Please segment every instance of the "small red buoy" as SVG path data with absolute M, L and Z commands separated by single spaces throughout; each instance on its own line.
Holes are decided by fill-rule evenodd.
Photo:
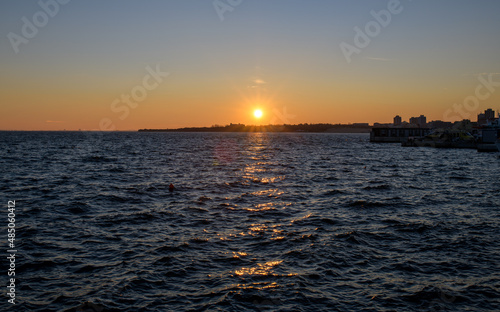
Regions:
M 175 188 L 173 184 L 171 183 L 169 186 L 169 190 L 171 193 L 174 189 Z

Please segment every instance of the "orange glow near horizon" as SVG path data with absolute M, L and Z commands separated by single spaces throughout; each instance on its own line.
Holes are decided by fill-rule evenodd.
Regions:
M 122 83 L 126 86 L 119 90 L 104 86 L 93 92 L 86 93 L 86 87 L 61 90 L 54 89 L 54 83 L 47 81 L 39 84 L 45 87 L 43 92 L 30 85 L 26 86 L 33 92 L 25 92 L 20 88 L 7 88 L 2 95 L 4 105 L 0 106 L 0 130 L 99 130 L 99 122 L 104 118 L 109 118 L 116 130 L 125 130 L 195 127 L 205 127 L 217 124 L 241 123 L 249 125 L 316 123 L 390 123 L 395 115 L 400 115 L 406 122 L 411 117 L 425 115 L 428 121 L 435 120 L 446 120 L 446 111 L 451 110 L 450 117 L 455 121 L 466 117 L 475 122 L 478 113 L 490 108 L 498 112 L 500 97 L 500 92 L 492 93 L 488 101 L 481 101 L 479 107 L 473 111 L 468 111 L 464 101 L 470 92 L 474 92 L 475 80 L 457 90 L 442 92 L 431 90 L 415 95 L 409 89 L 395 88 L 398 92 L 383 90 L 383 86 L 373 90 L 358 82 L 357 88 L 354 82 L 342 81 L 335 81 L 336 88 L 331 90 L 318 84 L 306 87 L 291 82 L 281 88 L 276 88 L 269 83 L 268 92 L 258 92 L 240 87 L 235 89 L 222 84 L 210 90 L 199 88 L 197 84 L 190 87 L 200 92 L 190 92 L 187 86 L 188 82 L 180 81 L 173 76 L 165 79 L 164 85 L 148 93 L 146 99 L 132 108 L 121 102 L 120 108 L 128 108 L 129 114 L 125 116 L 122 112 L 115 112 L 110 107 L 111 103 L 134 88 L 133 82 Z M 454 111 L 455 107 L 461 108 L 467 115 L 462 115 Z

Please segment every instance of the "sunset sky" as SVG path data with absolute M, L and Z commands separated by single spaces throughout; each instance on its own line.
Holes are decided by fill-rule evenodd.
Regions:
M 235 123 L 267 124 L 391 122 L 396 113 L 406 120 L 413 116 L 426 115 L 428 120 L 476 120 L 477 113 L 487 108 L 500 109 L 500 1 L 482 0 L 315 0 L 246 0 L 84 1 L 43 0 L 39 1 L 0 1 L 1 57 L 0 130 L 96 130 L 100 129 L 135 130 L 142 128 L 171 128 Z M 370 41 L 355 40 L 357 26 Z M 347 59 L 341 44 L 357 49 Z M 255 108 L 263 111 L 261 119 L 254 116 Z

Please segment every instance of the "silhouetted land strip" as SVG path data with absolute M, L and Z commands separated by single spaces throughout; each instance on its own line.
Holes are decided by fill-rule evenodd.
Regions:
M 209 127 L 190 127 L 174 129 L 140 129 L 139 132 L 296 132 L 329 133 L 369 133 L 372 127 L 368 125 L 356 125 L 334 124 L 309 124 L 288 125 L 264 125 L 258 126 L 239 124 L 232 124 L 224 126 L 219 126 L 217 125 Z

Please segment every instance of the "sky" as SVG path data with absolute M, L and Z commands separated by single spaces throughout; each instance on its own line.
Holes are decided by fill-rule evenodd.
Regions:
M 394 115 L 400 115 L 404 120 L 423 114 L 430 120 L 457 121 L 465 118 L 475 121 L 478 113 L 488 108 L 500 111 L 500 18 L 500 1 L 480 0 L 194 0 L 137 1 L 121 0 L 43 0 L 37 1 L 7 0 L 0 2 L 0 84 L 0 130 L 135 130 L 145 128 L 199 127 L 234 123 L 255 124 L 356 123 L 392 122 Z M 264 115 L 258 119 L 253 116 L 254 109 L 261 109 Z

